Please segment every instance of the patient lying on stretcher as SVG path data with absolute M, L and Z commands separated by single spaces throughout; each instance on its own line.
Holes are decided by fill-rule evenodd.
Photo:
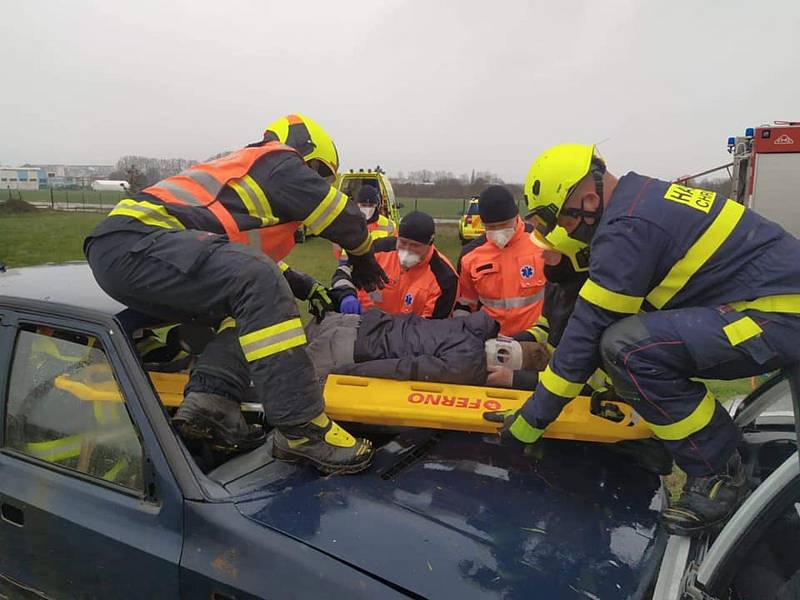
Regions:
M 381 378 L 475 385 L 486 385 L 488 371 L 496 366 L 527 373 L 525 389 L 536 380 L 529 375 L 544 369 L 550 357 L 544 345 L 534 342 L 519 342 L 506 338 L 498 338 L 499 325 L 481 310 L 461 319 L 429 320 L 413 315 L 392 315 L 373 309 L 361 316 L 335 313 L 329 313 L 320 323 L 312 322 L 306 326 L 307 347 L 318 380 L 323 386 L 328 374 L 333 373 Z

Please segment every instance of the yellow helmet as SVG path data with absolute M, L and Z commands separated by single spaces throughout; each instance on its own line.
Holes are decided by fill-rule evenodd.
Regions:
M 590 172 L 605 172 L 605 164 L 596 153 L 594 145 L 563 144 L 552 147 L 539 155 L 530 168 L 524 187 L 524 192 L 529 212 L 527 218 L 541 234 L 552 248 L 570 256 L 574 266 L 578 266 L 575 257 L 588 246 L 583 242 L 570 237 L 566 231 L 557 225 L 559 216 L 569 195 L 576 185 Z
M 291 114 L 274 121 L 264 130 L 264 141 L 279 141 L 297 150 L 307 164 L 313 167 L 324 177 L 334 177 L 339 169 L 339 159 L 337 150 L 333 141 L 324 129 L 314 121 L 300 114 Z

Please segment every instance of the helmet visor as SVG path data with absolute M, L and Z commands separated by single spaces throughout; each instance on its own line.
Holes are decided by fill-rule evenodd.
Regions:
M 534 208 L 526 217 L 525 220 L 533 226 L 535 230 L 539 232 L 543 236 L 545 236 L 554 230 L 557 225 L 557 216 L 554 211 L 551 210 L 550 206 L 539 207 Z

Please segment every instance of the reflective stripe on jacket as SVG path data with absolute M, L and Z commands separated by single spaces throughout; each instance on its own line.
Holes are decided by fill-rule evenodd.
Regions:
M 520 220 L 514 236 L 504 248 L 499 248 L 483 236 L 465 246 L 459 261 L 460 288 L 457 306 L 472 311 L 482 309 L 501 324 L 501 334 L 508 335 L 523 331 L 538 321 L 542 311 L 545 283 L 543 251 L 529 239 L 530 228 Z
M 294 246 L 294 232 L 302 222 L 313 233 L 340 243 L 356 255 L 368 252 L 371 241 L 356 205 L 337 189 L 327 185 L 321 177 L 306 167 L 297 153 L 291 148 L 275 141 L 244 148 L 212 161 L 195 165 L 179 174 L 163 180 L 122 201 L 110 212 L 108 217 L 91 235 L 95 236 L 127 227 L 120 217 L 132 219 L 147 227 L 170 229 L 192 229 L 226 234 L 230 240 L 257 248 L 275 260 L 285 257 Z

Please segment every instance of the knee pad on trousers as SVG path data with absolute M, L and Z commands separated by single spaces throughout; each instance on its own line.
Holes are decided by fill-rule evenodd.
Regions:
M 602 335 L 600 343 L 600 351 L 606 372 L 610 377 L 616 390 L 623 399 L 636 399 L 638 395 L 630 379 L 625 363 L 625 349 L 640 343 L 648 338 L 650 334 L 641 319 L 637 316 L 631 316 L 618 321 L 607 328 Z

